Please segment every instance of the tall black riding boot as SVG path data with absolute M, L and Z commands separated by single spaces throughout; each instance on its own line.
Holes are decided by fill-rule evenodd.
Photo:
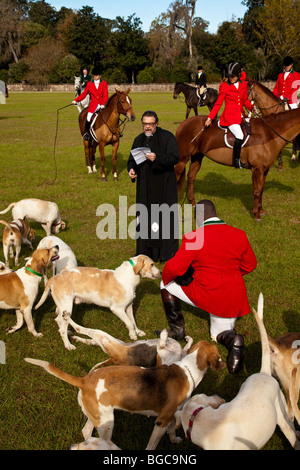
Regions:
M 173 338 L 180 341 L 185 340 L 185 325 L 184 318 L 181 311 L 181 304 L 179 299 L 175 296 L 169 293 L 166 289 L 162 289 L 161 294 L 166 316 L 170 329 L 168 332 L 168 335 Z
M 227 359 L 227 368 L 230 373 L 236 373 L 241 370 L 243 366 L 244 350 L 244 339 L 242 335 L 236 334 L 235 330 L 226 330 L 226 331 L 219 333 L 216 338 L 217 342 L 225 346 L 229 353 Z
M 90 121 L 87 121 L 86 119 L 85 128 L 85 134 L 83 136 L 83 140 L 84 140 L 88 141 L 90 138 L 90 131 L 89 133 L 90 125 L 91 125 Z
M 243 140 L 242 139 L 238 139 L 236 138 L 234 143 L 233 152 L 233 166 L 236 168 L 241 168 L 239 169 L 246 168 L 247 166 L 247 165 L 241 162 L 240 157 L 242 144 Z

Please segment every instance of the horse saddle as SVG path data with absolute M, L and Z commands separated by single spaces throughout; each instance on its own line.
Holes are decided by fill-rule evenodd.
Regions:
M 248 141 L 251 135 L 251 122 L 249 118 L 247 118 L 243 120 L 241 124 L 241 128 L 243 133 L 243 138 L 242 147 L 244 147 Z M 224 130 L 224 141 L 226 146 L 230 148 L 233 148 L 235 140 L 235 138 L 234 134 L 230 131 L 228 127 L 225 127 L 220 125 L 220 121 L 218 121 L 218 127 L 222 130 Z
M 199 87 L 196 87 L 196 93 L 199 100 L 198 105 L 196 106 L 200 107 L 204 101 L 206 97 L 207 87 L 206 87 L 202 85 L 199 89 Z
M 91 118 L 90 123 L 91 121 L 90 130 L 90 135 L 92 136 L 93 140 L 98 143 L 98 141 L 96 135 L 94 131 L 94 125 L 99 114 L 102 110 L 103 109 L 99 109 L 99 110 L 94 112 Z

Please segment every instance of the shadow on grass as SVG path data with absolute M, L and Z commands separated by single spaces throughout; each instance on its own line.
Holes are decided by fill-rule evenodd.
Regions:
M 252 189 L 252 183 L 237 183 L 232 181 L 224 176 L 214 172 L 207 173 L 204 178 L 195 180 L 194 187 L 194 191 L 212 197 L 216 197 L 223 198 L 227 200 L 234 199 L 239 199 L 242 203 L 248 212 L 252 215 L 253 200 Z M 294 191 L 294 188 L 278 181 L 270 181 L 266 180 L 264 191 L 265 192 L 272 189 L 276 189 L 280 192 L 290 192 Z

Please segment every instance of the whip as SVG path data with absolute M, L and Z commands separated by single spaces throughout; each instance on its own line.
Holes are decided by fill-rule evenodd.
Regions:
M 56 152 L 56 145 L 58 129 L 58 124 L 59 112 L 64 109 L 70 106 L 73 106 L 73 103 L 72 103 L 57 109 L 57 111 L 56 128 L 54 142 L 53 155 L 55 167 L 55 176 L 52 182 L 46 182 L 42 184 L 53 185 L 57 178 L 57 171 Z M 41 184 L 42 185 L 37 185 L 39 186 L 43 185 Z

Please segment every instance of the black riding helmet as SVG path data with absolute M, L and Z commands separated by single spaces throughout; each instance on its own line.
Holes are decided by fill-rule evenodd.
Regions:
M 235 76 L 239 77 L 241 75 L 242 69 L 241 65 L 237 62 L 233 62 L 235 63 L 230 63 L 228 67 L 228 77 L 235 77 Z
M 293 58 L 290 56 L 286 56 L 283 60 L 283 66 L 288 66 L 293 64 Z

